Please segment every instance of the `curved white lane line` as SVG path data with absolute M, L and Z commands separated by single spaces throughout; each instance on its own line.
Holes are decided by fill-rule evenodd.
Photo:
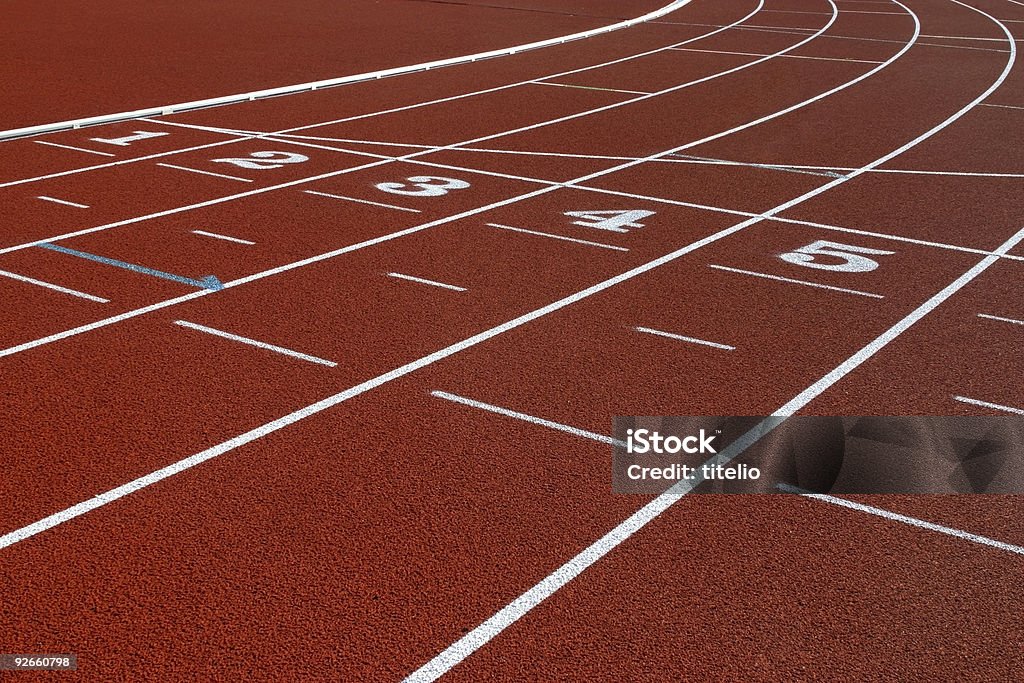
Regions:
M 194 101 L 64 121 L 0 131 L 0 140 L 100 124 L 211 107 L 356 83 L 505 56 L 580 40 L 615 31 L 662 17 L 688 4 L 692 0 L 675 0 L 665 6 L 638 17 L 597 28 L 572 34 L 501 49 L 353 75 Z
M 101 164 L 4 182 L 0 182 L 0 188 L 38 181 L 154 159 L 202 149 L 224 146 L 253 139 L 252 135 L 236 129 L 220 129 L 210 126 L 200 126 L 140 117 L 139 120 L 165 125 L 203 129 L 224 134 L 239 135 L 238 139 L 221 141 Z M 275 131 L 273 134 L 278 135 L 341 123 L 387 115 L 488 94 L 527 85 L 538 79 L 534 78 L 506 84 L 386 109 Z M 764 0 L 758 0 L 757 6 L 745 16 L 727 25 L 717 26 L 711 30 L 669 45 L 586 66 L 542 76 L 543 79 L 561 78 L 567 76 L 607 67 L 660 53 L 705 39 L 738 26 L 757 14 L 763 7 Z

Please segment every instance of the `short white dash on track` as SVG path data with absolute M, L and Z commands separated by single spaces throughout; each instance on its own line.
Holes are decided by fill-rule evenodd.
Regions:
M 418 277 L 395 272 L 390 272 L 386 274 L 391 277 L 447 289 L 460 292 L 467 291 L 466 288 L 427 279 Z
M 825 494 L 819 494 L 806 492 L 786 486 L 779 486 L 784 490 L 793 493 L 798 493 L 805 497 L 880 517 L 889 520 L 940 533 L 997 549 L 1024 556 L 1024 547 L 1014 545 L 976 534 L 930 522 L 841 498 Z
M 215 177 L 249 183 L 254 182 L 250 179 L 224 174 L 208 171 L 166 163 L 157 163 L 158 166 L 178 170 Z
M 176 320 L 175 324 L 223 338 L 271 351 L 284 355 L 329 367 L 336 367 L 337 363 L 282 347 L 259 341 L 183 320 Z
M 621 443 L 611 437 L 519 412 L 442 391 L 432 391 L 432 396 L 474 408 L 523 421 L 580 437 L 611 445 Z
M 879 299 L 886 298 L 882 295 L 864 291 L 844 288 L 808 281 L 790 278 L 764 273 L 739 269 L 713 264 L 709 264 L 709 267 L 719 270 L 748 275 L 761 278 L 808 286 L 823 289 Z
M 652 93 L 644 91 L 640 91 L 589 86 L 570 84 L 557 83 L 538 80 L 530 82 L 533 84 L 567 88 L 618 93 L 641 95 L 651 95 Z
M 100 303 L 109 303 L 108 299 L 96 296 L 36 279 L 12 272 L 0 270 L 0 276 L 32 284 L 77 297 Z
M 628 252 L 628 248 L 597 242 L 569 237 L 560 235 L 500 224 L 488 223 L 489 227 L 518 232 L 581 244 L 614 250 Z
M 991 315 L 987 314 L 980 313 L 976 316 L 981 318 L 1020 325 L 1024 325 L 1024 320 L 1020 320 Z
M 83 148 L 41 140 L 37 140 L 33 142 L 39 144 L 59 148 L 109 157 L 114 157 L 115 155 L 111 153 Z
M 359 203 L 408 212 L 420 213 L 422 210 L 363 199 L 311 190 L 305 190 L 304 193 L 329 198 Z
M 247 245 L 255 245 L 256 243 L 252 241 L 220 234 L 205 231 L 199 229 L 190 231 L 195 234 L 222 240 Z
M 639 326 L 632 328 L 639 332 L 685 342 L 690 343 L 707 346 L 723 350 L 732 351 L 736 349 L 736 347 L 700 339 L 680 335 L 650 328 Z
M 992 403 L 961 396 L 953 396 L 953 400 L 963 403 L 971 405 L 1014 414 L 1024 415 L 1024 409 Z
M 47 196 L 37 196 L 38 199 L 51 202 L 74 207 L 79 208 L 86 209 L 91 208 L 87 205 L 55 198 Z

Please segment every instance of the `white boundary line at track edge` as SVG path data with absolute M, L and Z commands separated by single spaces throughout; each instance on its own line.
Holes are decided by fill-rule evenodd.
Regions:
M 236 139 L 230 139 L 101 164 L 4 182 L 0 182 L 1 188 L 76 174 L 209 148 L 229 145 L 254 139 L 258 134 L 250 135 L 243 131 L 181 123 L 157 118 L 140 118 L 140 120 L 163 125 L 204 130 L 211 132 L 240 136 Z M 274 135 L 281 135 L 331 125 L 381 116 L 464 99 L 529 85 L 536 79 L 525 80 L 391 108 L 275 131 Z M 763 0 L 759 0 L 754 10 L 730 24 L 713 26 L 711 30 L 672 44 L 603 62 L 546 75 L 541 78 L 548 79 L 559 78 L 627 62 L 711 37 L 730 29 L 735 28 L 755 15 L 763 6 Z
M 675 0 L 665 6 L 635 18 L 572 34 L 501 49 L 400 67 L 238 94 L 104 115 L 0 131 L 0 140 L 9 139 L 88 126 L 199 109 L 344 85 L 462 64 L 544 48 L 612 32 L 662 17 L 688 4 L 692 0 Z

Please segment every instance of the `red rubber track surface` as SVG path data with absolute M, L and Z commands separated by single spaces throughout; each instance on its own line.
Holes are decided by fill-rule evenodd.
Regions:
M 805 414 L 995 414 L 954 396 L 1024 410 L 1024 246 L 1010 241 L 1024 224 L 1024 72 L 1001 28 L 1024 37 L 1024 6 L 1003 0 L 764 1 L 695 1 L 656 22 L 549 49 L 375 82 L 0 143 L 0 411 L 0 653 L 75 653 L 83 680 L 403 680 L 444 652 L 454 653 L 438 671 L 455 680 L 1015 680 L 1023 666 L 1024 509 L 1016 496 L 865 496 L 856 501 L 905 517 L 897 520 L 798 496 L 685 496 L 510 620 L 503 611 L 651 501 L 610 493 L 608 446 L 585 436 L 608 435 L 613 415 L 770 415 L 911 314 L 916 321 L 803 406 Z M 45 7 L 14 2 L 21 53 L 70 69 L 31 89 L 26 64 L 4 64 L 0 81 L 27 89 L 3 115 L 22 124 L 382 68 L 574 32 L 647 12 L 659 3 L 592 1 L 216 3 L 158 4 L 151 15 L 96 3 L 61 13 L 47 41 L 77 33 L 117 48 L 81 61 L 47 48 L 30 27 L 46 24 Z M 873 271 L 853 273 L 806 268 L 778 257 L 820 239 L 888 252 Z M 162 49 L 189 40 L 188 69 L 164 61 L 136 87 L 112 91 L 101 74 L 133 79 Z M 641 229 L 598 230 L 566 212 L 645 211 Z M 924 303 L 1001 247 L 1004 253 L 939 306 L 918 316 Z M 48 243 L 146 268 L 143 273 L 39 247 Z M 639 326 L 732 346 L 730 351 L 637 332 Z M 905 523 L 912 518 L 977 535 L 968 539 Z M 188 284 L 210 274 L 227 286 L 218 292 Z M 268 48 L 270 28 L 294 43 Z

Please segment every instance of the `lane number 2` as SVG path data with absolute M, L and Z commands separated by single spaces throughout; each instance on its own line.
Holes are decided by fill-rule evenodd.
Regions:
M 573 222 L 574 225 L 621 233 L 628 233 L 630 228 L 641 228 L 645 226 L 640 221 L 653 215 L 657 212 L 645 210 L 612 210 L 608 211 L 573 211 L 565 212 L 565 216 L 581 219 Z
M 782 254 L 778 257 L 789 263 L 805 267 L 838 272 L 859 273 L 873 271 L 879 267 L 879 262 L 864 255 L 878 256 L 895 254 L 896 252 L 857 246 L 823 240 L 819 240 L 790 252 Z
M 309 160 L 308 156 L 288 152 L 266 151 L 258 151 L 250 154 L 249 158 L 225 158 L 211 160 L 215 163 L 225 163 L 234 165 L 244 169 L 263 170 L 276 169 L 288 164 L 294 164 L 303 163 Z
M 407 178 L 405 183 L 399 182 L 388 182 L 376 184 L 376 188 L 384 192 L 393 194 L 411 196 L 434 197 L 446 195 L 449 191 L 469 188 L 472 184 L 462 180 L 442 177 L 428 176 L 415 176 Z

